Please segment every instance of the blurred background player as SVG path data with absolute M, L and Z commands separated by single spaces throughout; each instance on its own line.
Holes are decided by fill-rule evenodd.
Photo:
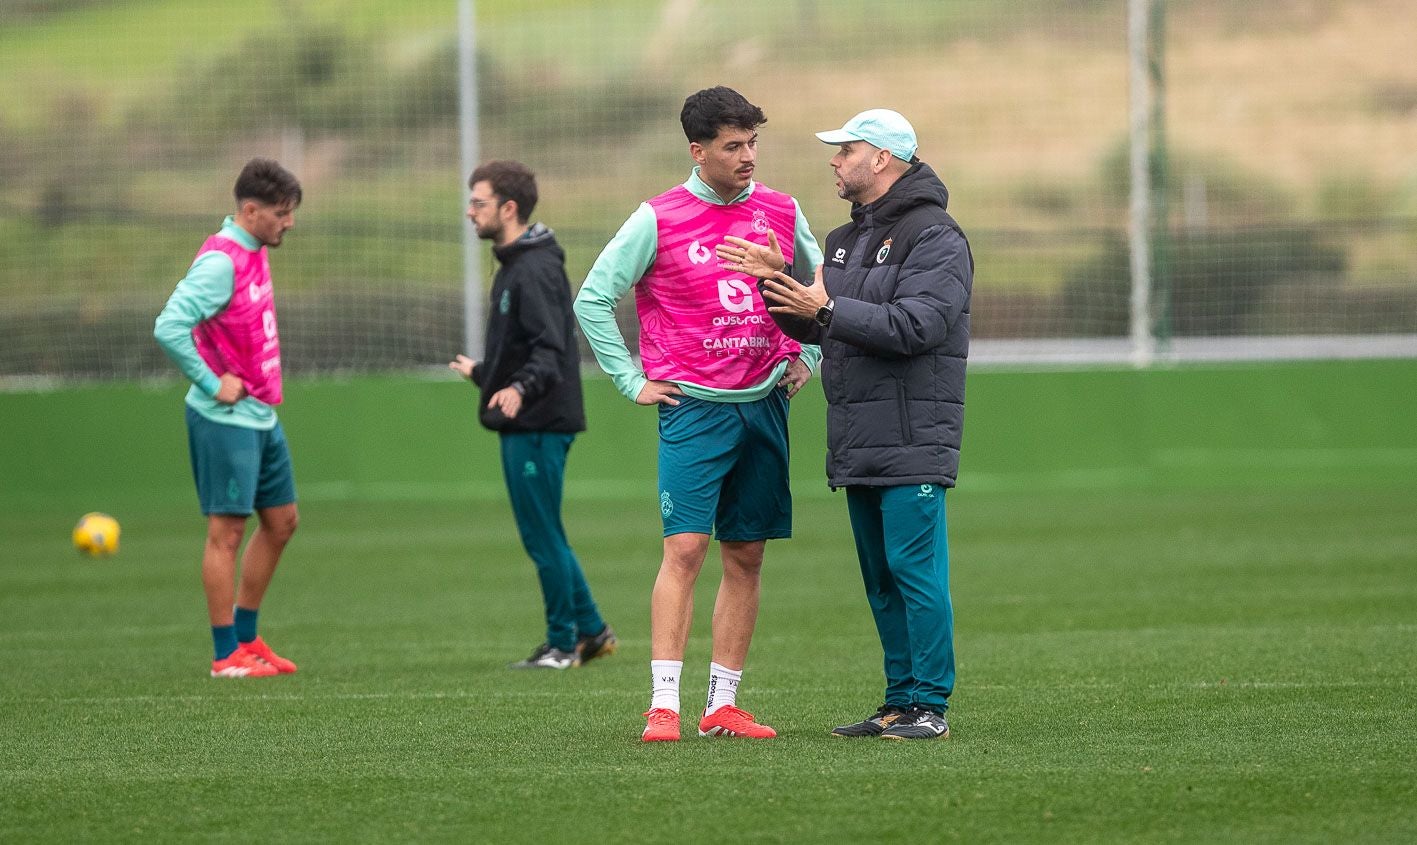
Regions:
M 498 432 L 504 476 L 521 540 L 537 569 L 543 596 L 547 629 L 545 642 L 511 668 L 566 669 L 616 651 L 616 635 L 601 617 L 578 560 L 568 542 L 560 513 L 566 462 L 574 437 L 586 427 L 569 283 L 564 268 L 565 255 L 549 227 L 527 223 L 539 197 L 533 172 L 515 161 L 491 161 L 476 168 L 469 180 L 471 195 L 467 212 L 480 238 L 491 241 L 499 266 L 492 285 L 484 358 L 479 362 L 460 354 L 448 366 L 480 387 L 479 420 L 485 428 Z
M 810 270 L 820 263 L 821 253 L 795 198 L 753 182 L 759 128 L 766 120 L 764 113 L 735 90 L 719 86 L 688 96 L 680 117 L 696 165 L 686 182 L 641 204 L 598 257 L 576 299 L 575 312 L 600 365 L 629 400 L 659 408 L 658 495 L 663 524 L 663 560 L 651 595 L 652 695 L 644 741 L 677 741 L 680 737 L 680 674 L 692 618 L 694 585 L 716 530 L 724 571 L 715 603 L 708 700 L 698 727 L 701 735 L 771 738 L 776 732 L 736 706 L 736 695 L 756 621 L 765 541 L 791 535 L 791 501 L 788 480 L 787 400 L 807 381 L 820 353 L 786 337 L 767 314 L 751 278 L 723 273 L 712 250 L 727 235 L 761 238 L 780 231 L 789 262 L 794 256 Z M 640 323 L 640 367 L 634 364 L 615 321 L 614 307 L 633 287 Z
M 189 451 L 201 509 L 209 523 L 201 568 L 214 644 L 213 677 L 259 677 L 296 672 L 296 664 L 276 654 L 257 633 L 258 610 L 285 547 L 298 523 L 295 486 L 287 443 L 274 408 L 282 402 L 281 360 L 273 291 L 267 249 L 280 246 L 303 196 L 301 186 L 292 174 L 272 159 L 254 158 L 244 166 L 235 184 L 236 215 L 226 217 L 219 232 L 208 238 L 155 321 L 154 338 L 192 383 L 185 399 Z M 238 589 L 236 556 L 253 509 L 259 521 L 242 557 Z

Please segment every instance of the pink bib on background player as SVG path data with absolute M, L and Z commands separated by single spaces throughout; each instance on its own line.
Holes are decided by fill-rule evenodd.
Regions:
M 235 269 L 232 295 L 226 307 L 215 316 L 198 324 L 192 332 L 198 353 L 215 374 L 234 373 L 240 377 L 247 393 L 265 404 L 278 405 L 282 400 L 281 362 L 272 283 L 266 247 L 253 252 L 218 234 L 210 236 L 198 251 L 197 256 L 214 251 L 223 252 L 231 258 Z
M 713 248 L 730 235 L 766 245 L 768 231 L 773 230 L 787 262 L 793 259 L 796 210 L 792 197 L 757 184 L 747 201 L 723 206 L 700 199 L 682 185 L 647 201 L 656 213 L 658 253 L 654 264 L 635 287 L 637 311 L 640 319 L 640 354 L 643 369 L 650 380 L 680 381 L 717 389 L 744 389 L 761 383 L 780 362 L 800 354 L 800 345 L 782 333 L 766 310 L 754 277 L 722 270 Z

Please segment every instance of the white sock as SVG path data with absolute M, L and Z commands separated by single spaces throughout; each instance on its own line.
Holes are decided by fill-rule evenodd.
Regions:
M 650 709 L 667 709 L 676 713 L 680 713 L 680 677 L 683 665 L 682 661 L 651 660 L 652 678 L 652 697 Z
M 710 670 L 706 713 L 711 714 L 722 707 L 736 704 L 736 694 L 742 675 L 742 670 L 732 670 L 711 661 Z

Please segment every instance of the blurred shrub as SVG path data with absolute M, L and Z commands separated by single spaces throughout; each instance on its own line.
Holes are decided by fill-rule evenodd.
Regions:
M 130 169 L 122 163 L 124 146 L 116 131 L 101 122 L 99 105 L 93 95 L 69 92 L 55 99 L 45 128 L 15 144 L 18 150 L 17 165 L 21 171 L 16 183 L 21 186 L 20 206 L 31 210 L 41 225 L 52 228 L 93 216 L 122 202 L 129 188 Z
M 1158 268 L 1152 302 L 1159 327 L 1180 336 L 1212 336 L 1244 333 L 1265 322 L 1256 315 L 1257 308 L 1276 296 L 1275 289 L 1291 285 L 1336 284 L 1346 269 L 1346 251 L 1330 241 L 1323 227 L 1312 224 L 1282 224 L 1269 226 L 1229 227 L 1174 232 Z M 1061 299 L 1069 335 L 1077 336 L 1119 336 L 1129 332 L 1130 302 L 1130 256 L 1127 242 L 1120 231 L 1108 236 L 1099 255 L 1068 272 Z
M 1394 217 L 1393 210 L 1397 198 L 1395 190 L 1380 187 L 1370 174 L 1350 171 L 1326 174 L 1317 190 L 1316 203 L 1318 215 L 1328 219 L 1375 224 L 1382 220 Z
M 1177 214 L 1184 212 L 1187 184 L 1203 187 L 1206 212 L 1211 223 L 1229 220 L 1248 221 L 1289 217 L 1299 205 L 1294 196 L 1267 177 L 1216 155 L 1202 155 L 1172 148 L 1167 154 L 1164 202 Z M 1130 181 L 1128 144 L 1124 138 L 1110 150 L 1101 162 L 1099 186 L 1104 202 L 1116 211 L 1118 223 L 1122 221 L 1129 203 Z
M 1152 301 L 1155 324 L 1162 334 L 1201 336 L 1240 334 L 1268 324 L 1258 312 L 1282 297 L 1283 287 L 1318 283 L 1339 284 L 1347 268 L 1347 246 L 1341 243 L 1344 233 L 1313 222 L 1292 222 L 1296 200 L 1269 180 L 1226 161 L 1182 152 L 1170 156 L 1163 196 L 1170 221 L 1187 220 L 1186 226 L 1171 225 L 1168 236 L 1156 243 Z M 1129 246 L 1120 224 L 1126 219 L 1129 184 L 1125 144 L 1108 153 L 1101 165 L 1101 185 L 1118 226 L 1109 232 L 1095 255 L 1071 268 L 1064 276 L 1062 308 L 1070 336 L 1118 336 L 1129 332 L 1131 279 Z M 1183 183 L 1203 186 L 1203 209 L 1188 209 Z
M 360 135 L 456 123 L 458 103 L 456 45 L 452 37 L 406 66 L 394 67 L 388 57 L 388 44 L 375 35 L 355 35 L 337 25 L 296 19 L 283 27 L 252 32 L 229 53 L 216 56 L 190 74 L 169 99 L 135 116 L 136 128 L 202 129 L 221 134 L 298 128 L 312 135 L 340 133 L 358 140 Z
M 100 0 L 0 0 L 0 22 L 10 25 L 25 23 L 32 23 L 55 17 L 90 6 L 99 5 Z
M 161 131 L 171 140 L 185 139 L 195 155 L 209 155 L 209 136 L 298 129 L 310 139 L 336 136 L 349 145 L 347 156 L 366 164 L 406 155 L 409 134 L 433 128 L 455 131 L 459 107 L 457 44 L 453 33 L 412 60 L 391 61 L 393 50 L 382 33 L 355 34 L 334 23 L 297 19 L 281 27 L 251 33 L 229 53 L 218 55 L 196 68 L 168 99 L 152 103 L 130 121 L 129 131 L 137 135 Z M 575 76 L 542 78 L 522 67 L 512 74 L 487 51 L 478 51 L 479 111 L 485 133 L 495 136 L 497 126 L 519 138 L 533 137 L 542 143 L 573 142 L 579 147 L 589 134 L 613 135 L 667 113 L 677 113 L 678 95 L 656 81 L 627 78 L 616 84 L 589 84 Z M 598 119 L 590 122 L 567 120 L 574 114 L 596 114 Z M 504 119 L 515 113 L 514 125 Z

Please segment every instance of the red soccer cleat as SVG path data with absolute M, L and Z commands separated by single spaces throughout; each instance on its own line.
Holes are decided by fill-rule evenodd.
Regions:
M 239 648 L 224 659 L 212 661 L 211 678 L 249 678 L 274 676 L 280 673 L 275 667 L 261 660 L 254 655 Z
M 755 722 L 753 715 L 732 705 L 725 705 L 711 714 L 705 714 L 699 724 L 699 736 L 745 737 L 759 739 L 774 738 L 777 732 L 772 728 Z
M 642 735 L 642 742 L 673 741 L 680 741 L 680 715 L 672 710 L 661 708 L 654 708 L 643 714 L 648 720 L 647 725 Z
M 296 672 L 297 668 L 293 662 L 278 655 L 259 636 L 251 642 L 238 644 L 238 652 L 244 652 L 275 668 L 279 674 L 287 674 Z

